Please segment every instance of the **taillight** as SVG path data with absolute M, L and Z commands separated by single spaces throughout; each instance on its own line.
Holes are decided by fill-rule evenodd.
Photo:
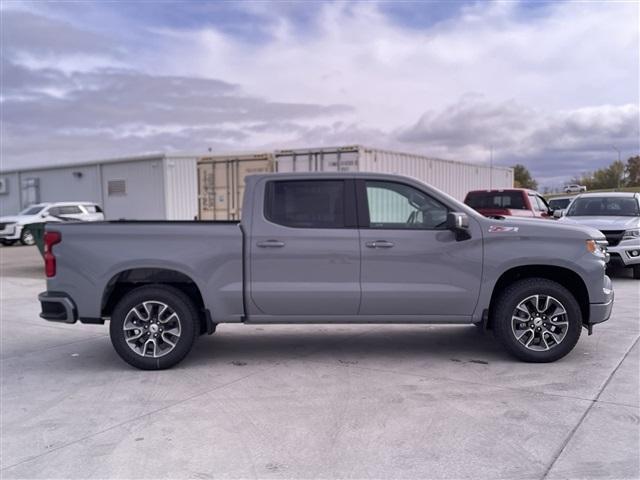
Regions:
M 46 231 L 44 237 L 44 249 L 45 271 L 47 277 L 51 277 L 55 276 L 56 272 L 56 259 L 52 251 L 52 247 L 56 244 L 61 242 L 61 234 L 56 231 Z

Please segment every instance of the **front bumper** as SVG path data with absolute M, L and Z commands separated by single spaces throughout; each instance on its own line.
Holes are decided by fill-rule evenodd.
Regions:
M 586 326 L 590 326 L 607 321 L 610 317 L 613 306 L 615 293 L 614 293 L 612 283 L 609 277 L 605 275 L 605 278 L 603 284 L 603 290 L 605 297 L 605 301 L 601 303 L 590 303 L 590 311 L 589 320 Z
M 610 264 L 614 266 L 625 267 L 629 267 L 635 265 L 640 265 L 640 241 L 633 239 L 635 240 L 624 240 L 614 246 L 608 246 L 607 251 L 611 256 Z
M 67 294 L 60 292 L 47 292 L 39 293 L 38 298 L 41 304 L 41 310 L 40 317 L 49 321 L 67 323 L 72 324 L 78 320 L 77 309 L 74 302 Z
M 7 225 L 2 229 L 0 231 L 0 239 L 5 240 L 16 240 L 20 239 L 22 229 L 21 225 L 10 224 L 12 225 Z

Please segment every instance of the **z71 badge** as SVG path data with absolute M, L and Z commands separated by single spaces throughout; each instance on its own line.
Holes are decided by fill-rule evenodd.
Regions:
M 518 227 L 508 226 L 491 225 L 488 230 L 489 233 L 500 233 L 517 232 L 519 228 Z

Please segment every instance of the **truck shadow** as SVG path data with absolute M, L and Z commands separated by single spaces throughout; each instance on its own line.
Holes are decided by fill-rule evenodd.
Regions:
M 379 363 L 386 361 L 406 363 L 438 361 L 487 364 L 495 360 L 504 360 L 510 358 L 495 340 L 491 332 L 480 333 L 475 326 L 430 326 L 396 325 L 375 326 L 365 325 L 346 328 L 314 325 L 246 327 L 239 326 L 227 329 L 223 327 L 211 337 L 201 337 L 185 363 L 223 363 L 238 366 L 260 363 L 275 363 L 298 360 L 337 362 L 344 365 Z

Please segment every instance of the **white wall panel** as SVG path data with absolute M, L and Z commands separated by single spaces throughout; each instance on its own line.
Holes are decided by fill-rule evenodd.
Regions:
M 388 173 L 408 176 L 416 178 L 437 188 L 462 201 L 469 190 L 496 188 L 513 188 L 513 169 L 502 167 L 490 167 L 486 165 L 460 162 L 433 158 L 412 154 L 364 148 L 360 149 L 359 170 L 363 172 L 371 172 Z
M 164 182 L 166 217 L 167 220 L 193 220 L 198 214 L 198 191 L 197 168 L 197 158 L 184 158 L 186 157 L 174 158 L 169 157 L 164 159 Z
M 0 173 L 0 175 L 4 180 L 6 191 L 0 194 L 0 216 L 14 215 L 21 210 L 19 180 L 19 175 L 16 171 L 12 173 Z
M 102 164 L 102 186 L 104 194 L 104 206 L 106 219 L 153 220 L 161 220 L 166 218 L 164 187 L 163 159 L 148 160 Z M 109 195 L 109 181 L 125 180 L 125 194 L 117 192 Z

